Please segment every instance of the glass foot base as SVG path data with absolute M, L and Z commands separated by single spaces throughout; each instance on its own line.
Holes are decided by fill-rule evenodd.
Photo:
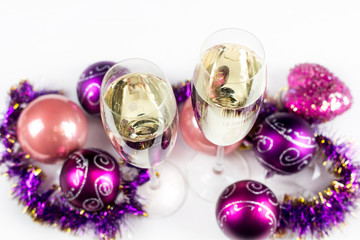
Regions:
M 158 188 L 154 189 L 151 186 L 149 181 L 138 189 L 138 193 L 141 198 L 140 203 L 144 204 L 145 210 L 150 218 L 159 218 L 167 216 L 173 213 L 180 208 L 183 203 L 185 199 L 186 193 L 186 184 L 184 179 L 180 171 L 173 164 L 168 162 L 164 162 L 155 169 L 158 174 L 160 184 Z
M 249 171 L 248 166 L 246 162 L 242 156 L 238 153 L 232 153 L 225 156 L 223 165 L 224 167 L 223 171 L 219 173 L 214 170 L 215 161 L 215 157 L 213 157 L 199 153 L 194 159 L 190 161 L 187 167 L 187 180 L 191 190 L 195 193 L 200 197 L 208 202 L 215 203 L 223 190 L 232 183 L 249 178 Z

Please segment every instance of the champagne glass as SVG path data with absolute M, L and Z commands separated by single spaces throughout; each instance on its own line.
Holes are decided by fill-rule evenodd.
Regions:
M 223 189 L 234 182 L 248 177 L 249 171 L 246 163 L 240 155 L 231 157 L 232 162 L 224 160 L 224 146 L 231 145 L 243 139 L 251 129 L 257 118 L 263 99 L 266 87 L 266 70 L 264 50 L 261 43 L 255 36 L 248 32 L 240 29 L 224 29 L 214 33 L 207 38 L 201 49 L 200 61 L 195 69 L 192 84 L 192 93 L 191 97 L 195 118 L 201 130 L 209 141 L 217 145 L 217 154 L 215 163 L 199 153 L 188 165 L 188 181 L 192 190 L 202 198 L 214 203 Z
M 150 181 L 139 188 L 140 195 L 145 201 L 145 208 L 150 217 L 160 217 L 168 215 L 178 209 L 185 199 L 185 181 L 177 168 L 165 160 L 173 149 L 177 137 L 178 123 L 178 115 L 176 101 L 171 87 L 164 74 L 155 64 L 143 59 L 127 59 L 116 64 L 108 71 L 103 80 L 101 88 L 101 117 L 107 135 L 117 152 L 130 164 L 137 167 L 150 169 Z

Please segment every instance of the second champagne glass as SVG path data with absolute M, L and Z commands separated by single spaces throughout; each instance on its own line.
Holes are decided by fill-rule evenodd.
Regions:
M 215 163 L 204 157 L 197 157 L 191 161 L 188 167 L 188 179 L 190 187 L 202 198 L 211 202 L 215 202 L 222 190 L 232 183 L 242 178 L 248 178 L 247 165 L 241 156 L 237 157 L 236 162 L 224 161 L 224 146 L 231 145 L 243 139 L 251 129 L 258 115 L 266 87 L 266 70 L 264 50 L 261 43 L 255 36 L 248 32 L 240 29 L 223 29 L 209 36 L 202 46 L 200 60 L 195 70 L 192 85 L 192 103 L 196 121 L 207 139 L 218 146 L 217 151 L 217 157 Z M 239 163 L 243 164 L 239 168 Z
M 101 116 L 105 130 L 112 144 L 117 151 L 129 164 L 141 168 L 148 168 L 150 172 L 150 181 L 139 188 L 140 196 L 146 200 L 145 209 L 151 217 L 160 217 L 168 215 L 180 207 L 185 197 L 185 182 L 179 170 L 173 165 L 167 162 L 163 163 L 173 149 L 177 137 L 178 117 L 176 101 L 171 86 L 160 69 L 154 64 L 144 59 L 129 59 L 118 63 L 109 69 L 103 80 L 101 88 Z

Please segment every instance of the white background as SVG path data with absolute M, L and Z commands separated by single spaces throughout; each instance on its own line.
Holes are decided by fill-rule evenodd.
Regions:
M 360 7 L 358 1 L 281 1 L 203 0 L 144 1 L 137 0 L 119 1 L 18 1 L 0 0 L 0 105 L 3 112 L 7 90 L 25 76 L 30 79 L 37 89 L 46 88 L 63 89 L 68 97 L 77 102 L 76 93 L 77 80 L 83 70 L 92 63 L 103 60 L 119 61 L 131 57 L 138 57 L 148 59 L 160 66 L 167 75 L 171 83 L 177 83 L 191 77 L 202 43 L 209 34 L 219 29 L 227 27 L 237 27 L 245 29 L 257 35 L 265 47 L 268 64 L 268 88 L 271 94 L 287 84 L 286 79 L 290 68 L 298 63 L 309 62 L 322 64 L 331 70 L 350 87 L 355 101 L 350 110 L 329 124 L 333 132 L 345 137 L 360 141 L 360 131 L 358 126 L 360 114 L 360 69 L 359 64 L 360 50 L 359 11 Z M 226 239 L 215 222 L 214 204 L 205 203 L 190 191 L 182 208 L 172 216 L 162 219 L 129 220 L 133 239 Z M 12 184 L 5 178 L 0 177 L 0 239 L 89 239 L 93 236 L 79 237 L 60 232 L 54 228 L 33 223 L 29 216 L 22 214 L 22 207 L 8 195 Z M 88 140 L 86 146 L 99 147 L 111 150 L 99 120 L 88 116 L 90 127 Z M 360 212 L 356 212 L 341 229 L 331 233 L 330 239 L 359 239 Z M 176 146 L 170 158 L 183 172 L 186 164 L 195 154 L 183 141 L 180 135 Z M 263 169 L 255 164 L 252 171 L 263 173 Z

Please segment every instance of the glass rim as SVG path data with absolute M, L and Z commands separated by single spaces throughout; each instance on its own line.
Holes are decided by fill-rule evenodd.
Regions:
M 127 73 L 121 76 L 122 77 L 132 74 L 137 74 L 135 73 L 141 74 L 145 74 L 154 76 L 163 81 L 172 89 L 172 88 L 165 74 L 161 69 L 161 68 L 151 61 L 141 58 L 127 58 L 127 59 L 120 61 L 115 64 L 108 70 L 103 79 L 101 86 L 100 92 L 101 96 L 100 97 L 101 105 L 113 114 L 114 115 L 119 116 L 121 115 L 117 113 L 112 110 L 105 101 L 104 98 L 107 88 L 105 90 L 105 85 L 107 81 L 106 78 L 110 71 L 112 69 L 119 66 L 126 68 L 126 66 L 121 65 L 121 63 L 129 61 L 140 61 L 148 63 L 157 68 L 163 76 L 163 77 L 158 76 L 154 74 L 144 72 L 136 71 Z M 164 105 L 165 99 L 166 98 L 162 98 L 161 102 L 158 107 L 160 108 Z M 155 111 L 155 110 L 151 112 L 143 116 L 145 117 L 149 115 Z M 127 117 L 127 119 L 136 119 L 139 117 L 135 117 L 131 118 Z M 176 107 L 177 109 L 177 105 L 175 103 Z M 109 87 L 111 84 L 110 82 Z
M 250 32 L 246 30 L 239 28 L 224 28 L 216 31 L 211 34 L 206 38 L 201 46 L 200 51 L 200 62 L 199 64 L 205 73 L 206 72 L 210 77 L 211 75 L 208 70 L 207 70 L 203 64 L 202 57 L 204 52 L 209 49 L 215 46 L 214 44 L 212 47 L 204 49 L 205 48 L 204 46 L 208 39 L 214 35 L 220 32 L 233 30 L 236 31 L 243 32 L 249 35 L 255 39 L 258 43 L 263 53 L 262 65 L 255 75 L 250 78 L 246 81 L 241 81 L 238 83 L 246 83 L 251 81 L 256 78 L 259 74 L 265 71 L 267 62 L 264 46 L 257 36 Z M 220 44 L 233 43 L 235 42 L 226 42 L 225 40 L 225 42 L 217 44 L 218 45 Z M 249 48 L 251 50 L 255 52 L 256 53 L 254 50 Z

